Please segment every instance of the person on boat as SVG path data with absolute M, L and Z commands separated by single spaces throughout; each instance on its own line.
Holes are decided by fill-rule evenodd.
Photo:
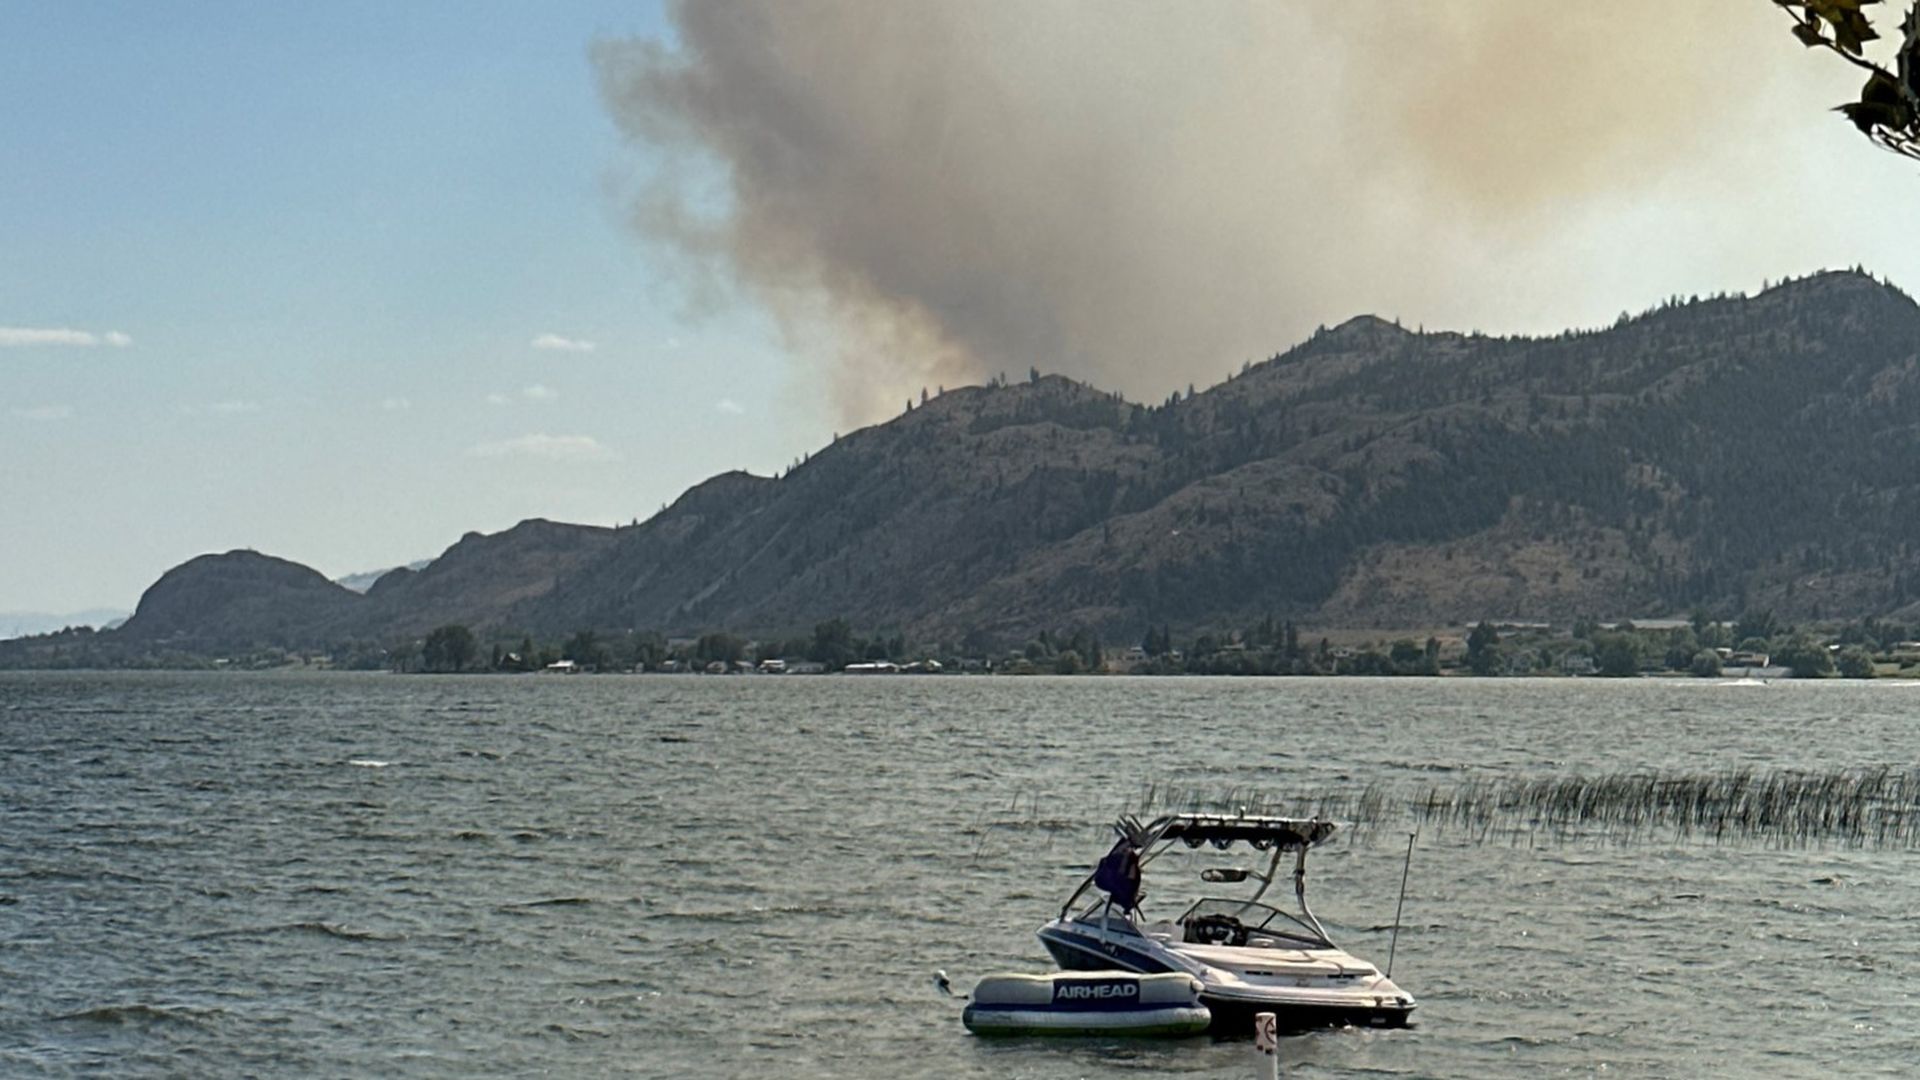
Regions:
M 1112 848 L 1097 864 L 1094 876 L 1094 885 L 1108 894 L 1110 905 L 1119 907 L 1123 914 L 1137 914 L 1143 895 L 1141 891 L 1142 872 L 1140 860 L 1141 839 L 1137 828 L 1127 829 L 1115 826 L 1120 836 Z

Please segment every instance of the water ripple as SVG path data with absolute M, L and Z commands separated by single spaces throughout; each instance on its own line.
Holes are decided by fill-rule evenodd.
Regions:
M 928 982 L 935 967 L 966 983 L 989 971 L 1047 966 L 1032 936 L 1106 843 L 1106 823 L 1151 783 L 1268 791 L 1674 767 L 1832 770 L 1920 757 L 1906 696 L 1877 685 L 1776 686 L 1771 693 L 1702 693 L 1692 684 L 1436 680 L 453 678 L 280 674 L 0 674 L 0 1075 L 550 1075 L 1026 1078 L 1170 1075 L 1239 1080 L 1251 1073 L 1244 1044 L 975 1041 Z M 1607 1071 L 1627 1076 L 1717 1076 L 1906 1073 L 1917 1050 L 1902 973 L 1920 968 L 1915 866 L 1904 852 L 1708 849 L 1638 844 L 1544 848 L 1423 834 L 1413 860 L 1394 976 L 1422 998 L 1419 1028 L 1401 1032 L 1325 1032 L 1285 1042 L 1288 1075 L 1457 1077 Z M 1360 955 L 1383 961 L 1393 921 L 1405 834 L 1342 839 L 1317 857 L 1315 911 Z M 1165 915 L 1196 893 L 1208 853 L 1177 852 L 1151 870 L 1148 907 Z

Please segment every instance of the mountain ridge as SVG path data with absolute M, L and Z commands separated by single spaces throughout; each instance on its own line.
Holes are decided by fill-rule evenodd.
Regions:
M 1900 290 L 1858 271 L 1827 271 L 1748 295 L 1669 300 L 1610 327 L 1511 337 L 1408 329 L 1373 315 L 1356 316 L 1214 386 L 1148 407 L 1055 374 L 946 391 L 888 421 L 841 436 L 778 478 L 726 471 L 690 488 L 647 522 L 614 529 L 532 520 L 498 534 L 469 534 L 419 571 L 390 573 L 349 601 L 250 562 L 191 561 L 163 576 L 119 635 L 125 642 L 266 640 L 307 645 L 417 635 L 444 621 L 498 634 L 638 630 L 787 634 L 832 616 L 933 641 L 1018 640 L 1039 630 L 1083 625 L 1120 639 L 1161 623 L 1198 628 L 1270 613 L 1325 627 L 1433 625 L 1492 617 L 1540 620 L 1766 606 L 1806 618 L 1902 612 L 1920 600 L 1920 486 L 1904 475 L 1920 446 L 1920 309 Z M 277 596 L 285 611 L 270 616 L 248 588 Z

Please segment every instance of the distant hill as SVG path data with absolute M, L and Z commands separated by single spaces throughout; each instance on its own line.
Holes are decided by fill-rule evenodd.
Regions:
M 1895 612 L 1915 602 L 1920 493 L 1910 468 L 1920 444 L 1920 310 L 1902 293 L 1859 273 L 1825 273 L 1748 297 L 1672 302 L 1609 329 L 1521 339 L 1410 331 L 1368 316 L 1352 320 L 1207 391 L 1144 407 L 1061 378 L 951 392 L 889 422 L 844 437 L 777 481 L 727 474 L 696 488 L 651 521 L 621 533 L 611 553 L 523 610 L 533 625 L 791 628 L 827 614 L 949 641 L 973 632 L 1009 639 L 1075 622 L 1126 635 L 1156 621 L 1191 627 L 1274 614 L 1318 625 L 1406 626 L 1493 617 L 1555 620 L 1765 606 L 1799 617 Z
M 118 625 L 129 615 L 124 609 L 92 609 L 61 614 L 37 612 L 0 612 L 0 640 L 54 632 L 65 628 L 84 626 L 103 629 Z
M 242 550 L 199 556 L 167 572 L 144 593 L 133 616 L 112 635 L 118 641 L 162 645 L 182 650 L 221 649 L 234 642 L 291 648 L 311 639 L 311 634 L 350 611 L 358 596 L 305 566 L 251 551 Z
M 402 566 L 350 574 L 333 579 L 335 583 L 352 591 L 364 594 L 381 578 L 396 570 L 417 571 L 430 564 L 434 560 L 428 559 L 420 559 Z
M 390 571 L 361 596 L 240 552 L 194 560 L 157 582 L 127 626 L 102 639 L 314 643 L 413 635 L 450 620 L 501 633 L 563 634 L 578 628 L 788 634 L 829 616 L 931 642 L 1018 640 L 1039 630 L 1083 625 L 1123 641 L 1160 622 L 1191 629 L 1273 615 L 1315 626 L 1400 627 L 1493 618 L 1560 621 L 1768 607 L 1791 619 L 1915 613 L 1920 596 L 1920 309 L 1900 291 L 1858 272 L 1826 272 L 1745 297 L 1674 300 L 1610 328 L 1528 339 L 1414 331 L 1363 315 L 1215 386 L 1146 407 L 1060 377 L 949 391 L 890 421 L 839 438 L 778 479 L 728 472 L 697 486 L 642 525 L 610 530 L 532 520 L 496 536 L 470 535 L 423 569 Z
M 353 612 L 321 628 L 332 638 L 421 635 L 436 625 L 458 622 L 478 628 L 521 626 L 529 606 L 612 551 L 617 530 L 533 519 L 496 534 L 470 533 L 420 570 L 395 570 L 377 580 Z

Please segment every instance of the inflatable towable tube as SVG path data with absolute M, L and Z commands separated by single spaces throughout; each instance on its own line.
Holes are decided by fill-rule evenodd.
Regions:
M 1046 975 L 994 974 L 979 981 L 963 1014 L 963 1024 L 976 1035 L 1015 1036 L 1046 1035 L 1113 1035 L 1174 1036 L 1205 1032 L 1211 1021 L 1211 1013 L 1199 1000 L 1202 983 L 1185 973 L 1142 974 L 1117 970 L 1060 972 Z

